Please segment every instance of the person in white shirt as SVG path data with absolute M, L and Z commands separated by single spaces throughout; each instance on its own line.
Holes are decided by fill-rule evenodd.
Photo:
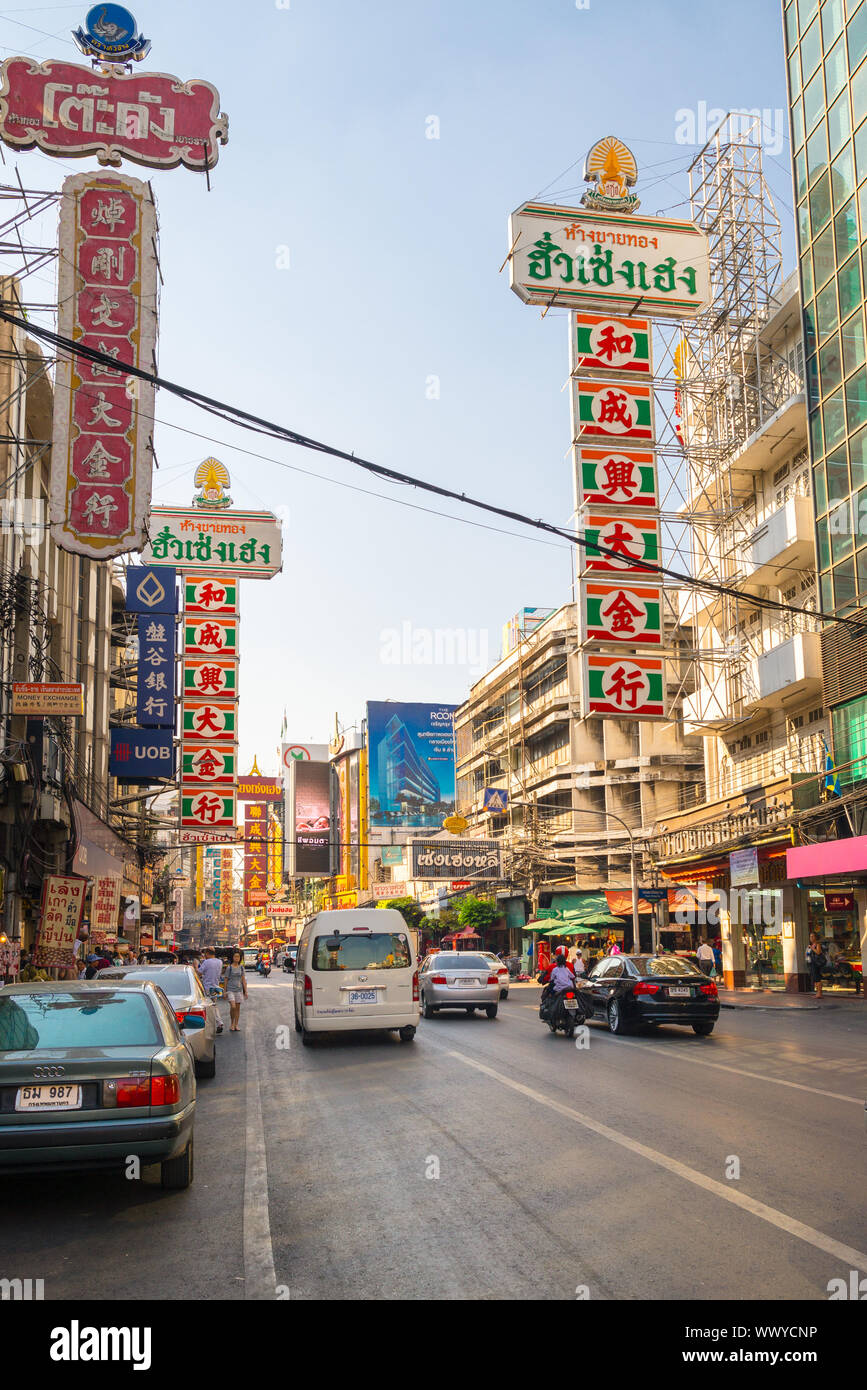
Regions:
M 697 949 L 697 955 L 701 968 L 706 975 L 710 975 L 711 971 L 714 967 L 715 961 L 714 954 L 712 949 L 706 940 L 702 940 Z

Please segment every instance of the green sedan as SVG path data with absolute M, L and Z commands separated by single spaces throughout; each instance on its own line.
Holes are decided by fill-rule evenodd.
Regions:
M 195 1061 L 165 994 L 152 980 L 107 983 L 97 980 L 22 984 L 0 988 L 0 1172 L 125 1167 L 135 1158 L 141 1166 L 160 1163 L 163 1188 L 187 1188 L 193 1180 L 193 1130 L 196 1101 Z M 184 1028 L 202 1026 L 203 1019 L 184 1020 Z

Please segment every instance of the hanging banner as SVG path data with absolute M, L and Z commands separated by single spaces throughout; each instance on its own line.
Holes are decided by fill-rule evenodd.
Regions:
M 14 57 L 5 60 L 0 70 L 0 140 L 18 150 L 38 148 L 42 153 L 65 158 L 94 154 L 102 165 L 120 165 L 122 157 L 148 167 L 167 169 L 182 165 L 193 170 L 213 169 L 228 138 L 228 117 L 220 111 L 219 92 L 202 78 L 183 81 L 169 74 L 149 72 L 122 73 L 115 66 L 96 73 L 92 68 L 57 60 L 39 62 L 32 58 Z
M 622 451 L 581 446 L 575 449 L 576 471 L 576 505 L 580 508 L 588 505 L 656 509 L 658 505 L 658 494 L 655 456 L 652 452 Z
M 634 573 L 650 580 L 655 576 L 643 566 L 659 565 L 660 537 L 658 517 L 639 514 L 627 516 L 607 515 L 588 510 L 583 517 L 583 534 L 584 544 L 581 550 L 584 571 L 591 573 Z M 608 553 L 600 553 L 598 547 L 603 547 Z
M 660 646 L 662 642 L 662 589 L 657 586 L 648 587 L 631 584 L 627 587 L 614 584 L 585 581 L 582 585 L 582 597 L 584 624 L 584 636 L 591 641 L 614 642 L 636 645 Z
M 584 676 L 585 710 L 587 715 L 611 715 L 644 719 L 665 717 L 663 660 L 659 657 L 623 657 L 586 651 L 582 657 Z
M 88 880 L 82 876 L 47 875 L 43 881 L 40 922 L 32 955 L 32 964 L 38 968 L 57 967 L 71 968 L 75 963 L 74 946 L 82 919 Z
M 653 390 L 651 386 L 638 382 L 608 382 L 593 378 L 572 377 L 573 415 L 576 442 L 583 442 L 587 437 L 602 436 L 624 442 L 639 441 L 652 442 L 654 438 Z
M 95 876 L 91 889 L 90 930 L 90 943 L 95 944 L 109 944 L 117 940 L 118 918 L 120 903 L 121 876 L 116 875 Z
M 173 729 L 175 724 L 175 628 L 174 615 L 138 616 L 138 634 L 139 654 L 137 676 L 136 722 L 143 728 L 156 728 Z
M 53 415 L 50 496 L 51 534 L 60 548 L 97 559 L 107 559 L 144 546 L 152 479 L 154 386 L 124 374 L 125 364 L 154 371 L 157 330 L 157 233 L 155 209 L 148 184 L 119 175 L 81 173 L 63 182 L 59 232 L 58 333 L 116 359 L 117 369 L 63 353 L 57 359 Z
M 575 312 L 571 317 L 572 371 L 592 371 L 603 369 L 632 374 L 648 375 L 652 372 L 651 335 L 650 320 L 642 318 L 609 318 Z
M 143 547 L 143 556 L 148 563 L 165 563 L 192 570 L 237 578 L 269 579 L 282 569 L 282 538 L 280 520 L 271 512 L 230 510 L 210 516 L 194 508 L 154 507 L 151 512 L 150 542 Z

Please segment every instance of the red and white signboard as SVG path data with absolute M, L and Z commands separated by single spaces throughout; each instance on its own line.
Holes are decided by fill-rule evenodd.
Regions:
M 69 62 L 11 57 L 0 67 L 0 140 L 17 149 L 39 148 L 43 153 L 61 157 L 95 155 L 103 165 L 120 165 L 122 157 L 148 167 L 167 169 L 183 165 L 193 170 L 212 169 L 217 163 L 220 145 L 228 142 L 228 117 L 221 111 L 218 91 L 202 79 L 181 80 L 168 74 L 147 72 L 98 72 Z
M 585 672 L 585 708 L 588 715 L 608 715 L 644 719 L 665 717 L 665 703 L 664 666 L 662 657 L 638 656 L 611 656 L 589 651 L 584 654 Z
M 72 176 L 63 183 L 59 235 L 59 332 L 118 361 L 118 369 L 64 354 L 58 357 L 54 404 L 50 507 L 52 536 L 62 549 L 103 560 L 143 547 L 151 494 L 154 387 L 124 373 L 123 366 L 132 365 L 154 372 L 157 329 L 157 268 L 155 207 L 147 184 L 118 174 L 86 174 Z
M 82 919 L 88 880 L 81 876 L 47 875 L 43 882 L 40 923 L 31 961 L 36 967 L 72 967 L 75 961 L 74 945 Z
M 406 883 L 390 883 L 384 884 L 378 883 L 373 885 L 373 895 L 375 900 L 385 900 L 398 899 L 407 895 L 407 888 Z
M 90 939 L 93 944 L 105 944 L 116 941 L 117 935 L 121 880 L 119 875 L 95 876 L 91 890 Z

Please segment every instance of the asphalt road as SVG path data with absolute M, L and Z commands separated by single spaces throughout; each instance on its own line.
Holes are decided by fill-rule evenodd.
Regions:
M 675 1028 L 617 1039 L 591 1024 L 585 1048 L 549 1033 L 536 1017 L 537 989 L 515 989 L 495 1020 L 458 1013 L 423 1022 L 412 1045 L 391 1036 L 329 1037 L 303 1049 L 293 1027 L 291 978 L 275 972 L 268 981 L 250 978 L 242 1032 L 219 1037 L 217 1078 L 200 1083 L 196 1135 L 196 1181 L 187 1193 L 163 1193 L 154 1169 L 137 1182 L 98 1174 L 5 1178 L 0 1232 L 0 1277 L 42 1278 L 47 1299 L 389 1299 L 573 1299 L 584 1292 L 592 1299 L 826 1300 L 829 1279 L 867 1272 L 867 1219 L 864 1208 L 867 1009 L 839 1006 L 806 1013 L 724 1011 L 710 1039 Z

